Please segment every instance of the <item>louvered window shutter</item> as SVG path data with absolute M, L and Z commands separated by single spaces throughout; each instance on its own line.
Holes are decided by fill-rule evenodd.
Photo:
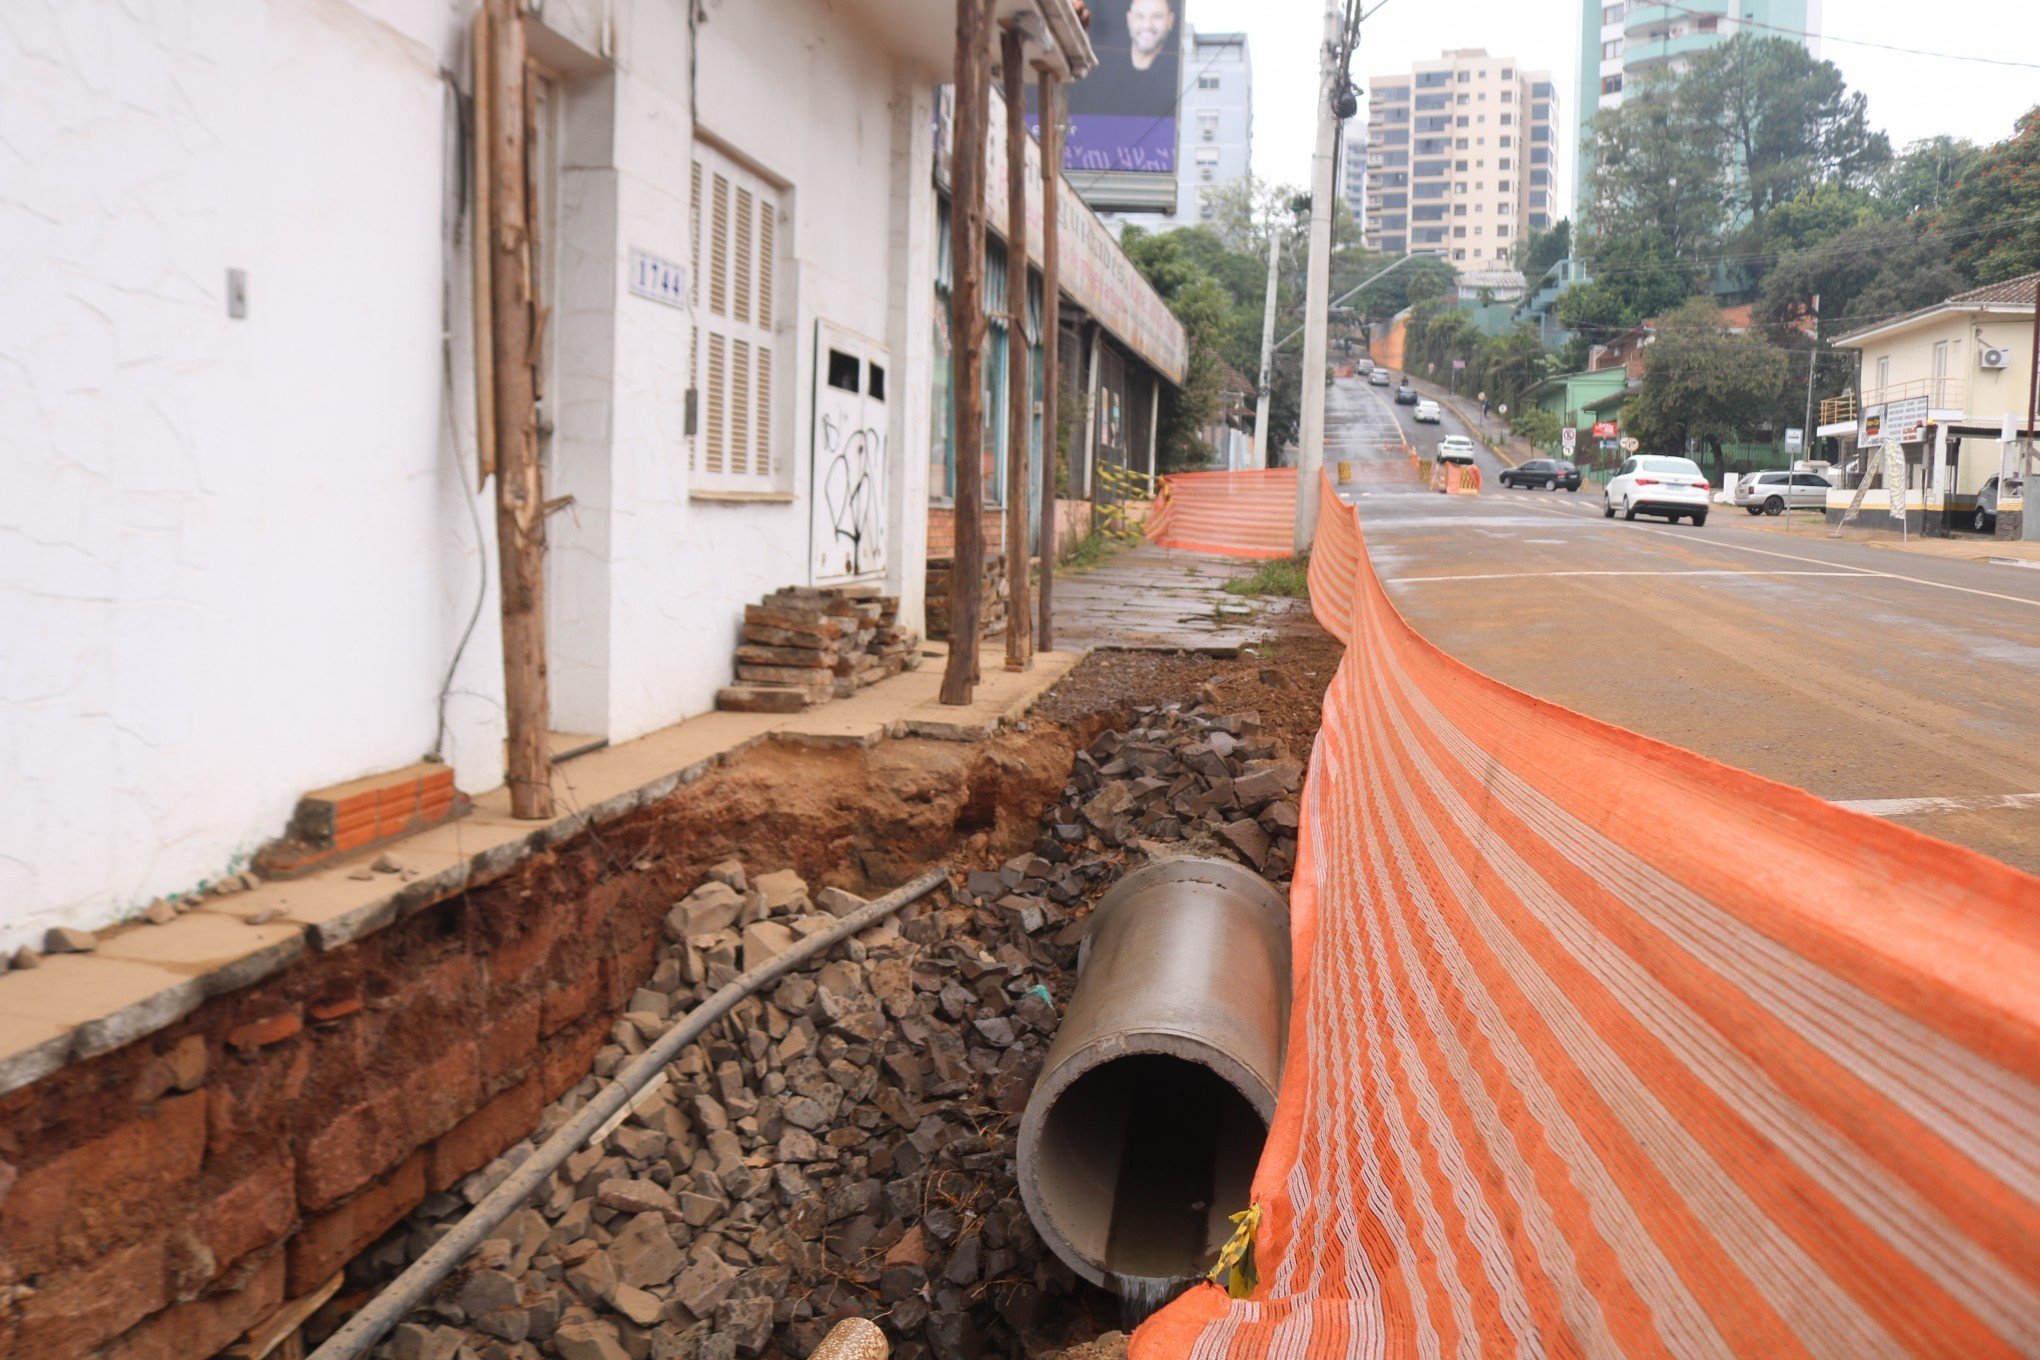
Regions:
M 782 492 L 787 458 L 773 443 L 778 190 L 708 146 L 697 144 L 690 188 L 690 217 L 694 234 L 694 369 L 700 415 L 690 454 L 693 487 L 702 492 Z

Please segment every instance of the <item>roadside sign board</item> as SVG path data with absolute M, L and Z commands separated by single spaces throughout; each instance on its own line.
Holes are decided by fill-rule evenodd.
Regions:
M 1865 446 L 1882 441 L 1885 408 L 1882 404 L 1864 407 L 1859 428 L 1858 443 Z
M 1884 408 L 1884 428 L 1887 436 L 1904 444 L 1923 440 L 1929 414 L 1929 398 L 1922 396 L 1887 403 Z
M 1797 427 L 1792 427 L 1785 430 L 1784 445 L 1786 453 L 1796 455 L 1803 451 L 1804 443 L 1804 429 Z
M 1577 440 L 1578 432 L 1576 427 L 1567 426 L 1562 428 L 1561 442 L 1564 453 L 1569 456 L 1574 452 Z
M 1592 433 L 1598 439 L 1614 438 L 1617 434 L 1617 426 L 1615 422 L 1595 422 L 1592 427 Z

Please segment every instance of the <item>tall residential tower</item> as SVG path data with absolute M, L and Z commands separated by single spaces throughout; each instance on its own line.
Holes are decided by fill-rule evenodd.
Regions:
M 1592 162 L 1592 146 L 1588 121 L 1597 110 L 1620 106 L 1627 90 L 1653 68 L 1679 69 L 1699 53 L 1722 42 L 1739 30 L 1800 40 L 1817 58 L 1821 0 L 1682 0 L 1675 4 L 1641 3 L 1636 0 L 1581 0 L 1579 114 L 1579 174 L 1573 179 L 1578 193 L 1584 194 Z
M 1364 230 L 1368 248 L 1386 253 L 1438 253 L 1465 273 L 1511 267 L 1514 247 L 1530 230 L 1548 227 L 1556 215 L 1558 127 L 1556 90 L 1548 72 L 1522 70 L 1514 59 L 1489 56 L 1483 48 L 1445 52 L 1439 60 L 1415 63 L 1408 74 L 1377 75 L 1369 83 Z

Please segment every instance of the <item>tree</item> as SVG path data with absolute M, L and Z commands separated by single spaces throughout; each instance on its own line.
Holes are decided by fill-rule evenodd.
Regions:
M 1871 219 L 1856 224 L 1806 250 L 1781 255 L 1764 279 L 1758 312 L 1768 323 L 1783 324 L 1816 315 L 1822 338 L 1845 328 L 1844 322 L 1912 310 L 1960 291 L 1962 279 L 1949 261 L 1943 238 L 1919 230 L 1913 223 Z
M 1805 251 L 1820 245 L 1861 224 L 1878 220 L 1880 213 L 1870 193 L 1827 181 L 1803 190 L 1774 208 L 1768 221 L 1765 245 L 1771 251 Z
M 1668 240 L 1653 229 L 1648 228 L 1611 239 L 1588 262 L 1591 281 L 1567 289 L 1558 296 L 1554 310 L 1562 327 L 1585 332 L 1598 342 L 1671 309 L 1693 295 L 1700 276 L 1695 266 L 1679 263 Z
M 1539 407 L 1530 407 L 1518 411 L 1510 419 L 1511 429 L 1518 435 L 1541 449 L 1548 449 L 1557 445 L 1561 437 L 1561 420 L 1557 414 Z
M 1989 283 L 2040 270 L 2040 105 L 2020 117 L 2015 135 L 1986 149 L 1965 176 L 1948 191 L 1946 206 L 1934 217 L 1934 228 L 1948 235 L 1953 262 L 1964 275 L 1978 283 Z
M 1955 185 L 1970 173 L 1983 151 L 1969 140 L 1942 135 L 1910 143 L 1877 177 L 1871 187 L 1872 200 L 1886 217 L 1901 218 L 1932 212 L 1944 207 Z
M 1694 298 L 1664 318 L 1648 351 L 1641 389 L 1625 408 L 1625 424 L 1648 448 L 1679 453 L 1694 439 L 1711 449 L 1719 471 L 1722 444 L 1773 423 L 1783 398 L 1787 370 L 1785 354 L 1753 331 L 1734 335 L 1723 327 L 1720 311 L 1708 299 Z
M 1184 231 L 1153 235 L 1136 226 L 1128 226 L 1121 236 L 1121 247 L 1183 325 L 1190 345 L 1184 383 L 1168 406 L 1157 436 L 1157 464 L 1162 472 L 1207 465 L 1212 452 L 1201 436 L 1204 428 L 1218 418 L 1222 407 L 1225 362 L 1219 348 L 1233 299 L 1186 247 Z
M 1891 160 L 1889 139 L 1869 126 L 1865 96 L 1848 90 L 1834 63 L 1815 59 L 1800 43 L 1783 37 L 1741 32 L 1697 56 L 1680 79 L 1682 108 L 1697 120 L 1695 130 L 1715 129 L 1725 167 L 1726 206 L 1732 219 L 1749 223 L 1762 235 L 1770 211 L 1810 185 L 1832 182 L 1847 188 L 1864 188 Z
M 1532 228 L 1530 234 L 1519 241 L 1516 250 L 1517 265 L 1532 286 L 1555 264 L 1571 255 L 1572 249 L 1572 225 L 1569 218 L 1563 218 L 1548 229 Z
M 1622 104 L 1589 117 L 1595 164 L 1584 193 L 1591 243 L 1598 249 L 1648 232 L 1673 259 L 1686 256 L 1719 236 L 1727 223 L 1728 169 L 1720 153 L 1720 132 L 1708 120 L 1713 114 L 1677 74 L 1660 67 L 1648 72 Z

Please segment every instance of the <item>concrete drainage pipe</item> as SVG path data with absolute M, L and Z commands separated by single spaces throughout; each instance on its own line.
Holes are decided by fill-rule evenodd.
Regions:
M 1284 897 L 1251 871 L 1231 862 L 1187 858 L 1159 861 L 1128 875 L 1098 903 L 1080 956 L 1079 982 L 1021 1121 L 1018 1169 L 1023 1201 L 1044 1241 L 1077 1273 L 1136 1302 L 1156 1303 L 1208 1268 L 1232 1231 L 1228 1216 L 1248 1206 L 1250 1186 L 1279 1088 L 1290 988 L 1288 914 Z

